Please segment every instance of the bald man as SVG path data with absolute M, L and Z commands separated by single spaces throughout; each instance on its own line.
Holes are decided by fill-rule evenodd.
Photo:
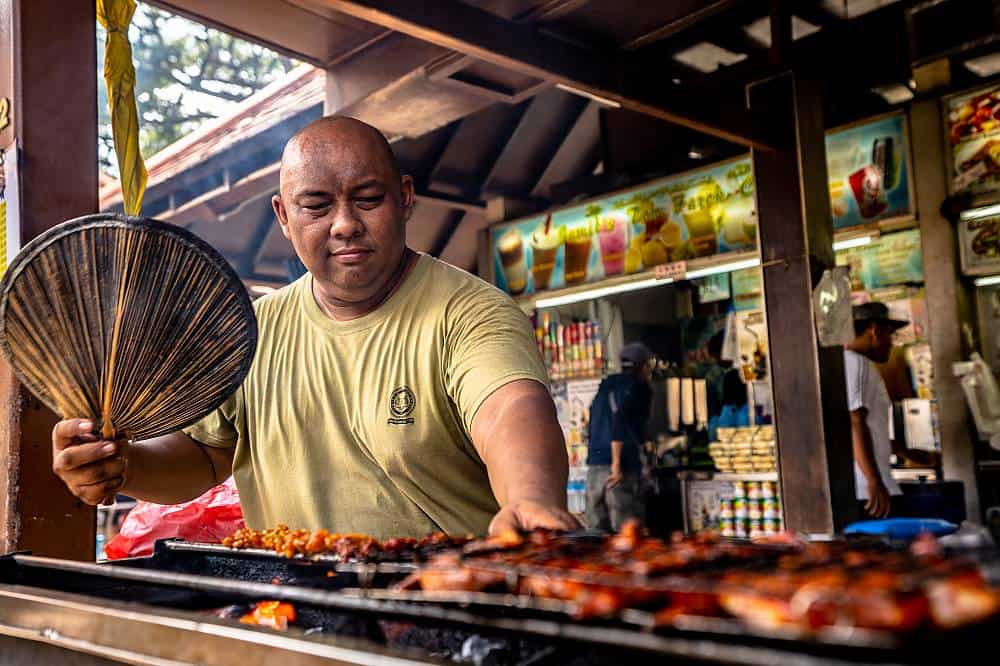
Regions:
M 529 321 L 509 298 L 485 282 L 406 246 L 406 228 L 415 200 L 412 178 L 401 174 L 387 141 L 378 130 L 352 118 L 334 117 L 313 122 L 290 140 L 282 157 L 279 192 L 272 200 L 280 228 L 309 272 L 303 278 L 255 303 L 260 331 L 257 354 L 245 383 L 220 409 L 186 431 L 131 445 L 97 440 L 92 422 L 63 420 L 53 431 L 54 469 L 76 496 L 93 505 L 112 491 L 167 505 L 190 500 L 234 474 L 248 526 L 262 528 L 284 523 L 294 527 L 365 533 L 381 538 L 443 531 L 454 534 L 495 532 L 507 528 L 572 528 L 578 525 L 566 511 L 567 455 Z

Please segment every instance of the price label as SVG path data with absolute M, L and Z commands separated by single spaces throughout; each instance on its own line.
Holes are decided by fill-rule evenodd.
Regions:
M 687 266 L 685 261 L 679 261 L 660 265 L 655 267 L 654 274 L 657 279 L 667 280 L 667 279 L 675 281 L 684 279 L 687 272 Z

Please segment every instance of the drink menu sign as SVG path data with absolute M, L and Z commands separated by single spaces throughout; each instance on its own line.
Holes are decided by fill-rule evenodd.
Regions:
M 923 262 L 920 239 L 920 231 L 916 228 L 882 236 L 868 245 L 842 250 L 836 253 L 837 265 L 850 267 L 853 291 L 870 290 L 908 283 L 920 283 L 924 281 Z
M 958 234 L 963 273 L 969 275 L 989 275 L 1000 273 L 1000 216 L 961 221 L 958 224 Z
M 588 203 L 539 216 L 497 225 L 491 229 L 496 285 L 513 295 L 531 293 L 646 271 L 665 264 L 732 251 L 756 249 L 756 217 L 751 164 L 749 158 L 742 158 L 702 170 L 665 178 Z
M 953 192 L 969 192 L 975 195 L 1000 192 L 1000 85 L 953 97 L 946 101 L 946 124 L 952 156 L 951 185 Z
M 909 174 L 909 150 L 904 116 L 893 115 L 829 133 L 826 138 L 826 150 L 831 210 L 834 229 L 840 229 L 873 222 L 883 219 L 910 216 L 913 212 Z

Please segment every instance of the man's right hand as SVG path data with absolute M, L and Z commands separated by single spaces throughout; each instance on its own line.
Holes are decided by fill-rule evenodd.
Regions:
M 874 518 L 884 518 L 889 515 L 891 507 L 891 501 L 889 493 L 883 482 L 880 479 L 874 482 L 869 481 L 869 499 L 865 504 L 865 510 Z
M 53 471 L 67 486 L 74 495 L 89 505 L 96 505 L 123 486 L 126 463 L 124 456 L 125 443 L 102 440 L 94 433 L 94 422 L 82 419 L 69 419 L 57 423 L 52 432 Z

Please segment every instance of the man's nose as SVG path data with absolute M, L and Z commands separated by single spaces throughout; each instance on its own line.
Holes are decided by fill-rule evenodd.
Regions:
M 342 239 L 354 238 L 363 235 L 365 228 L 362 222 L 354 213 L 349 205 L 341 205 L 336 208 L 330 230 L 330 234 L 333 238 Z

